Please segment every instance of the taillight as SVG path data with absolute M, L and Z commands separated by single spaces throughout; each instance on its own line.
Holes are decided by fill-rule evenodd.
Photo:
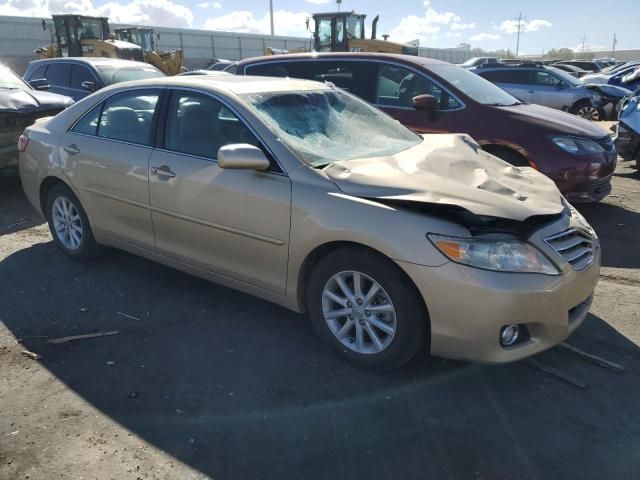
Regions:
M 29 140 L 28 136 L 24 133 L 20 135 L 18 142 L 18 148 L 19 152 L 25 152 L 26 149 L 28 144 Z

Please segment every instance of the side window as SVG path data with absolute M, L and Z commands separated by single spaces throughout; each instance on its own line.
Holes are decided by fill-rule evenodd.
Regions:
M 134 90 L 115 95 L 104 102 L 104 104 L 98 125 L 97 135 L 101 137 L 144 145 L 152 145 L 151 126 L 160 93 L 156 90 Z
M 46 74 L 47 64 L 39 66 L 29 77 L 28 80 L 42 79 L 46 79 Z
M 480 71 L 479 75 L 489 81 L 496 83 L 513 83 L 510 75 L 511 71 L 492 70 L 494 71 Z
M 75 124 L 71 130 L 72 132 L 95 136 L 97 134 L 97 130 L 100 119 L 100 114 L 102 110 L 103 102 L 101 102 L 86 114 Z
M 377 91 L 375 104 L 383 106 L 413 108 L 413 98 L 418 95 L 425 94 L 434 96 L 438 102 L 439 110 L 448 110 L 458 108 L 461 106 L 457 100 L 449 95 L 449 93 L 434 82 L 415 72 L 405 68 L 392 65 L 381 65 L 379 69 L 377 80 Z
M 46 72 L 46 78 L 49 84 L 49 85 L 61 87 L 69 87 L 70 71 L 71 64 L 63 63 L 53 62 L 55 63 L 50 63 Z
M 530 71 L 532 81 L 530 82 L 537 85 L 552 86 L 556 85 L 561 81 L 556 77 L 548 72 L 542 71 Z
M 331 51 L 331 19 L 327 18 L 322 18 L 319 20 L 318 31 L 319 47 L 319 51 Z
M 190 92 L 174 92 L 171 97 L 167 114 L 167 121 L 165 137 L 165 148 L 176 152 L 195 155 L 216 160 L 219 148 L 226 145 L 238 143 L 248 143 L 255 146 L 260 147 L 258 140 L 239 118 L 219 101 L 207 95 Z
M 82 82 L 87 81 L 94 82 L 95 84 L 96 81 L 93 75 L 89 70 L 89 69 L 81 65 L 73 65 L 71 71 L 71 76 L 70 87 L 76 89 L 81 90 L 85 90 L 82 86 Z
M 529 78 L 528 71 L 524 70 L 503 70 L 505 71 L 493 72 L 500 76 L 501 80 L 497 80 L 503 83 L 522 84 L 526 84 L 531 83 Z

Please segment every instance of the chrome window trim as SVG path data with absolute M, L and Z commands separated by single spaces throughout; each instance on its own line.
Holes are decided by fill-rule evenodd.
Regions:
M 423 71 L 411 65 L 400 62 L 396 62 L 389 60 L 354 58 L 303 58 L 289 59 L 291 60 L 284 59 L 261 61 L 250 63 L 243 65 L 243 75 L 248 75 L 246 72 L 248 68 L 260 65 L 283 63 L 318 62 L 334 62 L 338 61 L 351 62 L 366 62 L 380 64 L 387 64 L 408 69 L 432 82 L 442 89 L 459 102 L 461 106 L 459 108 L 442 110 L 435 110 L 439 112 L 452 112 L 466 109 L 466 104 L 457 96 L 444 86 L 438 81 L 432 78 Z M 390 107 L 399 109 L 416 110 L 410 107 Z M 390 106 L 374 103 L 373 105 L 381 108 Z M 377 95 L 377 84 L 376 86 L 376 97 Z

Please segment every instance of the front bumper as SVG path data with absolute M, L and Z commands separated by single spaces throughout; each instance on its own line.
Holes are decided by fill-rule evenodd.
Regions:
M 607 196 L 611 192 L 612 188 L 611 181 L 612 175 L 602 178 L 574 185 L 572 189 L 564 195 L 570 203 L 598 202 Z
M 401 262 L 397 262 L 413 280 L 423 297 L 428 308 L 431 330 L 430 352 L 434 355 L 450 358 L 488 363 L 501 363 L 515 361 L 535 354 L 559 344 L 571 334 L 586 318 L 600 271 L 600 251 L 597 247 L 594 262 L 582 271 L 566 270 L 559 276 L 495 272 L 477 269 L 450 262 L 440 267 L 429 267 Z M 502 347 L 498 339 L 501 327 L 511 324 L 527 325 L 530 335 L 530 339 L 510 347 Z

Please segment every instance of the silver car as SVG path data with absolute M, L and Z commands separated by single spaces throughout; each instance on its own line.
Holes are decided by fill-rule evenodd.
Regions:
M 580 81 L 568 73 L 557 68 L 538 65 L 485 65 L 472 69 L 477 74 L 497 85 L 524 102 L 537 104 L 565 111 L 593 121 L 601 120 L 603 113 L 597 106 L 602 99 L 599 93 L 582 85 Z

